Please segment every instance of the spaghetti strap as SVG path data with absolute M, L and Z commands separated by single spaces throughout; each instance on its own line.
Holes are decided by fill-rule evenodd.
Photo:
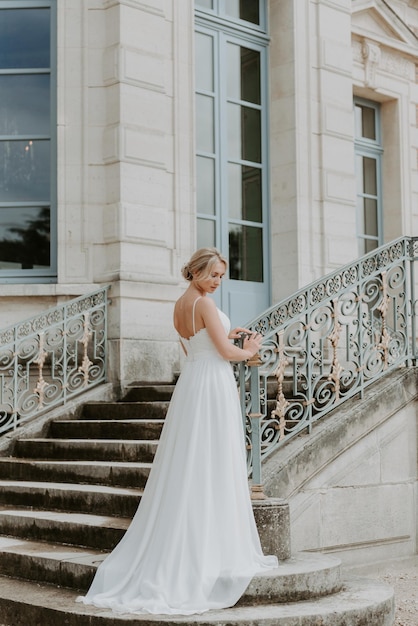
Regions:
M 195 307 L 196 303 L 200 298 L 201 300 L 201 296 L 200 296 L 194 301 L 193 305 L 192 314 L 193 335 L 193 337 L 196 333 L 195 326 Z

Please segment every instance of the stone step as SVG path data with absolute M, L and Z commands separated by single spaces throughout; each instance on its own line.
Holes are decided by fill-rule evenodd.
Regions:
M 158 440 L 150 440 L 88 439 L 62 439 L 34 438 L 32 439 L 21 439 L 16 442 L 14 452 L 15 456 L 23 458 L 36 459 L 84 460 L 117 461 L 129 462 L 131 461 L 152 462 L 158 445 Z
M 14 537 L 8 537 L 0 536 L 0 575 L 15 576 L 19 578 L 48 583 L 65 587 L 84 590 L 89 588 L 98 564 L 105 556 L 107 552 L 74 546 L 32 541 Z
M 45 482 L 50 481 L 57 483 L 71 483 L 92 484 L 138 488 L 143 489 L 147 481 L 152 463 L 130 462 L 88 461 L 64 461 L 23 459 L 11 457 L 0 457 L 0 480 L 4 479 Z
M 151 420 L 140 419 L 124 420 L 91 420 L 54 420 L 50 425 L 48 435 L 53 438 L 86 439 L 121 439 L 126 440 L 130 439 L 141 440 L 155 440 L 159 438 L 165 421 L 161 419 Z
M 153 385 L 148 383 L 142 384 L 132 384 L 128 389 L 123 399 L 126 402 L 149 402 L 170 401 L 175 385 L 172 383 L 157 383 Z
M 123 536 L 132 519 L 95 515 L 83 513 L 75 513 L 59 511 L 37 510 L 26 508 L 15 508 L 5 505 L 0 505 L 0 535 L 33 541 L 46 542 L 54 544 L 62 544 L 107 551 L 113 549 Z M 1 549 L 1 536 L 0 538 L 0 551 Z
M 331 595 L 304 602 L 250 606 L 241 606 L 184 617 L 178 616 L 156 616 L 113 613 L 109 610 L 92 607 L 76 602 L 77 591 L 44 584 L 37 584 L 27 581 L 0 577 L 0 623 L 4 626 L 55 626 L 59 625 L 72 626 L 154 626 L 161 624 L 172 626 L 183 624 L 191 626 L 305 626 L 392 626 L 394 619 L 394 608 L 393 589 L 386 584 L 358 578 L 346 580 L 342 591 Z
M 20 578 L 50 583 L 86 591 L 90 584 L 96 569 L 108 552 L 88 547 L 83 547 L 38 541 L 19 537 L 0 536 L 0 575 L 16 575 Z M 277 569 L 264 572 L 255 576 L 240 600 L 239 605 L 271 604 L 305 600 L 341 591 L 340 560 L 333 558 L 300 554 L 289 561 L 281 563 Z
M 124 420 L 135 419 L 164 419 L 169 405 L 169 401 L 143 402 L 121 402 L 91 402 L 84 404 L 81 415 L 81 419 L 93 419 L 97 420 L 118 419 Z
M 137 509 L 143 490 L 97 485 L 86 485 L 61 483 L 1 480 L 0 485 L 0 504 L 22 507 L 33 507 L 37 509 L 67 511 L 86 513 L 94 511 L 96 515 L 116 516 L 132 518 Z

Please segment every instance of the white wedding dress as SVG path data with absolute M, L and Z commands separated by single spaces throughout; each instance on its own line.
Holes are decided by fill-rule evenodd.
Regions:
M 206 330 L 202 329 L 187 340 L 180 338 L 188 353 L 171 400 L 157 451 L 141 502 L 129 528 L 120 542 L 99 567 L 88 593 L 77 600 L 97 606 L 110 608 L 117 612 L 185 615 L 234 606 L 256 572 L 277 567 L 277 557 L 263 555 L 251 505 L 247 477 L 243 428 L 237 390 L 231 364 L 219 355 Z M 219 310 L 220 318 L 228 335 L 230 326 L 228 317 Z

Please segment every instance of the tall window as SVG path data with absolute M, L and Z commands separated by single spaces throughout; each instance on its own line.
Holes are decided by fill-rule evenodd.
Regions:
M 216 246 L 229 254 L 229 277 L 233 280 L 261 283 L 266 279 L 267 234 L 267 143 L 266 139 L 267 63 L 266 11 L 265 2 L 258 0 L 196 0 L 196 41 L 195 46 L 196 66 L 197 205 L 197 220 L 198 246 Z
M 355 122 L 355 149 L 357 196 L 357 233 L 359 245 L 359 254 L 362 255 L 367 253 L 383 243 L 382 222 L 381 164 L 383 150 L 381 141 L 380 124 L 380 111 L 379 104 L 356 98 L 354 102 Z
M 55 88 L 56 79 L 55 64 L 55 1 L 26 0 L 0 1 L 0 282 L 52 282 L 56 279 L 55 236 L 56 226 L 56 139 Z

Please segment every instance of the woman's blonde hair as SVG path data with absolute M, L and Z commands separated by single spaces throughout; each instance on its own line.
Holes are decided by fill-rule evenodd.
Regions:
M 203 273 L 198 279 L 204 279 L 209 275 L 214 264 L 218 261 L 224 263 L 226 270 L 227 266 L 227 261 L 216 248 L 208 247 L 198 249 L 192 256 L 188 262 L 182 267 L 182 275 L 186 280 L 191 281 L 194 274 Z

